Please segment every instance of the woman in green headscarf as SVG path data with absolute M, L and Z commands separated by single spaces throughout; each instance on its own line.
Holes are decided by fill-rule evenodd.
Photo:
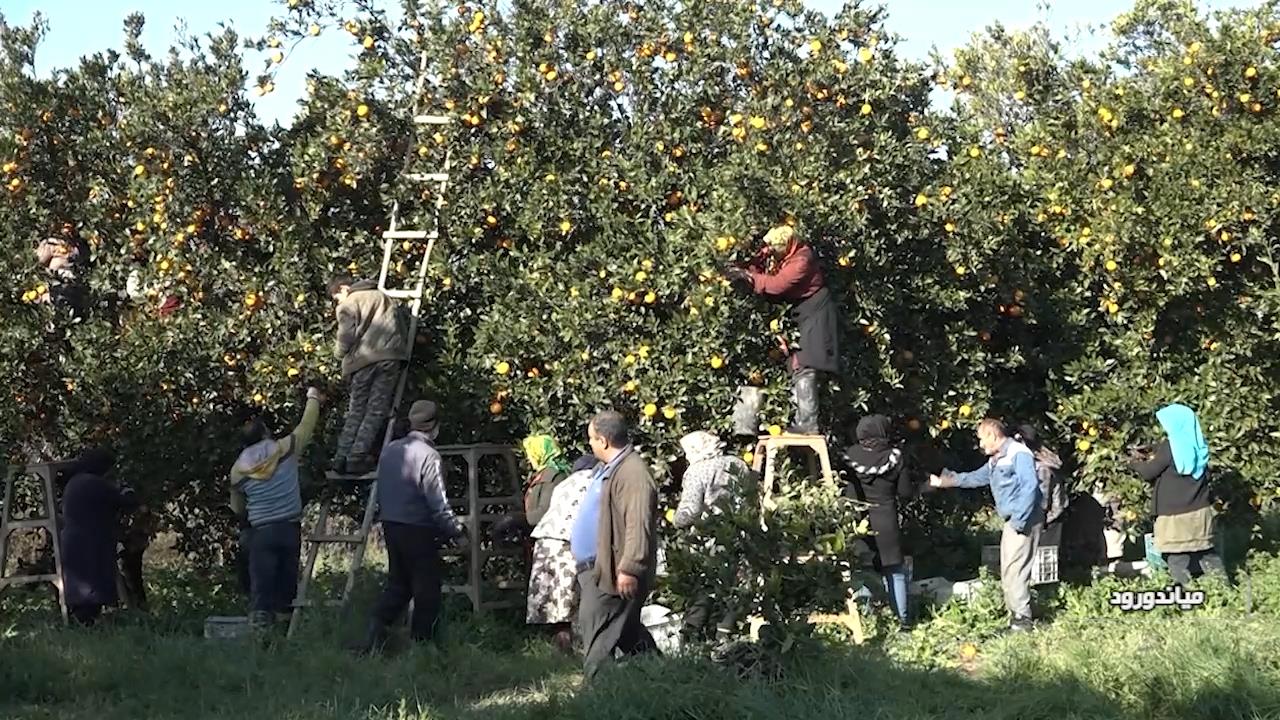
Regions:
M 557 485 L 569 474 L 569 465 L 562 451 L 550 435 L 532 435 L 521 443 L 526 456 L 534 472 L 526 483 L 524 495 L 525 521 L 530 528 L 536 526 L 550 506 L 552 493 Z

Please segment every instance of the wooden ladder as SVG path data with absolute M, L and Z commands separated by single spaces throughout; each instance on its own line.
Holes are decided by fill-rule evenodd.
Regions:
M 383 250 L 378 289 L 389 297 L 409 301 L 410 323 L 406 339 L 406 352 L 389 414 L 382 447 L 393 441 L 394 417 L 404 397 L 407 387 L 413 351 L 415 345 L 430 258 L 442 230 L 441 216 L 450 175 L 451 155 L 447 149 L 442 167 L 434 173 L 407 173 L 416 152 L 417 143 L 411 143 L 406 156 L 403 175 L 409 182 L 434 184 L 434 209 L 430 230 L 399 228 L 400 200 L 393 202 L 387 231 L 382 234 Z M 368 539 L 376 514 L 376 472 L 360 476 L 339 475 L 331 472 L 326 477 L 332 481 L 371 481 L 365 501 L 361 525 L 355 534 L 341 534 L 331 527 L 332 501 L 328 493 L 323 496 L 314 529 L 303 537 L 306 553 L 287 634 L 290 638 L 300 625 L 303 610 L 313 604 L 346 609 L 359 571 L 363 564 Z M 308 597 L 316 563 L 322 548 L 329 545 L 338 545 L 353 550 L 341 598 L 317 603 Z M 409 288 L 390 288 L 388 278 L 395 249 L 400 243 L 426 241 L 426 247 L 420 257 L 414 281 Z M 428 54 L 423 51 L 415 84 L 412 117 L 413 125 L 424 128 L 449 126 L 452 121 L 448 116 L 419 114 L 422 91 L 428 68 Z

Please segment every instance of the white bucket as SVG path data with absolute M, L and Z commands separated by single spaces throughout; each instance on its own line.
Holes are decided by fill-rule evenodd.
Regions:
M 647 605 L 641 609 L 640 619 L 643 625 L 648 629 L 659 649 L 665 654 L 672 654 L 680 649 L 680 633 L 683 619 L 681 614 L 672 612 L 669 608 L 659 605 Z

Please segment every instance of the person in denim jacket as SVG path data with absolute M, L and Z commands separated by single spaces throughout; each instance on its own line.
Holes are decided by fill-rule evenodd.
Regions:
M 989 487 L 995 501 L 997 513 L 1005 520 L 1001 540 L 1001 582 L 1006 606 L 1012 616 L 1011 631 L 1023 631 L 1032 628 L 1032 616 L 1030 589 L 1032 568 L 1039 536 L 1044 524 L 1044 512 L 1041 505 L 1040 486 L 1035 467 L 1035 456 L 1027 446 L 1008 436 L 1002 422 L 989 418 L 979 424 L 977 431 L 980 448 L 990 458 L 982 467 L 967 473 L 957 473 L 947 470 L 930 478 L 931 485 L 940 488 L 959 487 L 964 488 Z

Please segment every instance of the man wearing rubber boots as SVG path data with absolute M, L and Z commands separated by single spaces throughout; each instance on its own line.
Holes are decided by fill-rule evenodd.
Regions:
M 798 348 L 782 341 L 792 375 L 792 398 L 796 408 L 794 421 L 788 432 L 796 434 L 818 434 L 820 373 L 838 372 L 838 320 L 835 302 L 826 286 L 825 277 L 813 249 L 801 241 L 791 226 L 783 225 L 774 228 L 765 235 L 763 251 L 745 268 L 729 268 L 725 274 L 730 280 L 750 285 L 753 292 L 775 302 L 790 302 L 792 316 L 799 328 Z

